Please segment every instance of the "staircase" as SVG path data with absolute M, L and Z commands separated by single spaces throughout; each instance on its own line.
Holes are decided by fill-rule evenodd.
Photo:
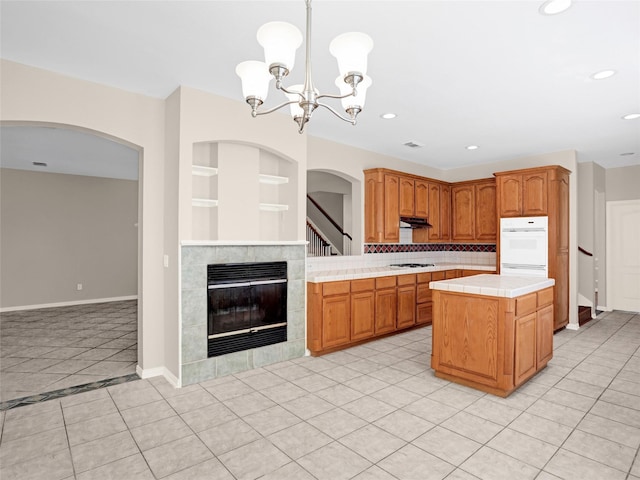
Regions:
M 578 315 L 579 325 L 581 326 L 585 324 L 592 319 L 592 314 L 591 307 L 587 306 L 579 306 L 578 309 Z
M 307 195 L 307 217 L 306 238 L 308 242 L 307 255 L 312 256 L 351 255 L 351 248 L 352 238 L 310 195 Z M 312 221 L 308 213 L 313 210 L 317 224 Z M 318 227 L 319 224 L 323 224 L 323 228 Z M 334 238 L 333 243 L 330 239 Z

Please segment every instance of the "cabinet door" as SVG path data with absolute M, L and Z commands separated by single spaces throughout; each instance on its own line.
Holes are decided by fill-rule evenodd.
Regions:
M 537 311 L 536 324 L 536 347 L 537 369 L 539 369 L 546 364 L 553 357 L 553 342 L 554 320 L 553 305 L 549 305 Z
M 394 331 L 396 328 L 397 302 L 397 296 L 395 287 L 390 289 L 383 289 L 375 291 L 375 333 L 378 334 Z
M 354 341 L 368 338 L 374 335 L 374 328 L 375 296 L 373 291 L 366 291 L 368 292 L 351 293 L 351 341 Z
M 475 185 L 475 239 L 479 241 L 488 242 L 495 242 L 497 238 L 497 230 L 496 201 L 496 187 L 495 182 L 488 184 Z
M 511 175 L 501 175 L 497 176 L 496 181 L 499 185 L 498 192 L 499 190 L 499 217 L 516 217 L 522 215 L 522 175 L 518 174 Z
M 398 308 L 397 319 L 397 328 L 406 328 L 415 325 L 416 321 L 416 289 L 414 285 L 410 285 L 397 288 L 397 304 Z
M 429 184 L 429 199 L 428 203 L 429 213 L 428 219 L 433 228 L 428 228 L 428 234 L 429 240 L 439 240 L 441 235 L 440 230 L 440 185 L 436 184 Z
M 454 241 L 459 241 L 464 240 L 471 241 L 475 239 L 474 229 L 475 217 L 475 192 L 474 185 L 453 186 L 451 192 L 452 214 L 452 237 Z
M 400 216 L 414 216 L 415 212 L 415 194 L 414 196 L 415 183 L 413 179 L 401 177 L 399 179 L 399 212 Z
M 383 241 L 388 242 L 399 242 L 399 177 L 391 175 L 384 175 L 384 222 Z
M 536 372 L 537 359 L 536 346 L 536 311 L 530 314 L 522 317 L 516 318 L 515 322 L 514 337 L 514 385 L 519 385 L 531 376 Z
M 547 172 L 541 172 L 537 173 L 532 173 L 523 175 L 522 186 L 523 197 L 522 204 L 522 212 L 523 216 L 539 216 L 548 214 L 547 199 L 548 199 L 547 180 Z
M 451 236 L 451 187 L 447 185 L 440 185 L 440 192 L 440 238 L 443 240 L 450 240 Z
M 329 348 L 345 344 L 350 341 L 350 315 L 351 311 L 350 298 L 350 294 L 332 296 L 323 298 L 323 304 L 322 343 L 323 348 Z
M 428 325 L 432 323 L 432 317 L 433 319 L 432 310 L 433 305 L 432 302 L 422 303 L 417 305 L 416 310 L 416 323 L 419 325 Z
M 420 180 L 416 180 L 415 183 L 414 195 L 415 197 L 415 216 L 429 218 L 428 202 L 429 190 L 428 183 Z
M 365 242 L 370 243 L 375 243 L 381 241 L 381 235 L 377 232 L 381 233 L 383 220 L 382 215 L 380 215 L 383 211 L 381 204 L 382 199 L 377 198 L 377 191 L 379 191 L 378 185 L 379 183 L 375 175 L 371 174 L 365 174 L 365 206 L 364 210 L 365 216 Z

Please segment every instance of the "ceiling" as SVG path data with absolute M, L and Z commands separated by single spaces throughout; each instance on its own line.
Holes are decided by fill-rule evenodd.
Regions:
M 307 130 L 312 135 L 444 170 L 575 148 L 579 162 L 595 162 L 606 168 L 640 165 L 640 120 L 622 120 L 623 115 L 640 112 L 640 1 L 576 1 L 564 14 L 540 15 L 541 0 L 503 1 L 340 1 L 314 0 L 313 5 L 312 63 L 314 85 L 323 93 L 337 93 L 333 83 L 338 73 L 335 59 L 327 52 L 330 40 L 346 31 L 363 31 L 375 40 L 368 61 L 373 84 L 367 93 L 367 103 L 355 127 L 338 120 L 326 110 L 316 110 Z M 290 21 L 304 32 L 305 10 L 304 1 L 1 1 L 1 58 L 163 99 L 181 84 L 242 101 L 240 80 L 235 74 L 235 66 L 246 59 L 264 60 L 255 36 L 258 28 L 269 20 Z M 298 49 L 294 71 L 284 84 L 302 83 L 304 48 Z M 26 148 L 34 148 L 52 136 L 31 130 Z M 605 69 L 617 70 L 613 77 L 595 81 L 590 75 Z M 277 105 L 283 97 L 272 85 L 266 105 Z M 14 151 L 2 145 L 3 166 Z M 388 111 L 398 115 L 394 120 L 384 120 L 379 116 Z M 424 145 L 419 148 L 406 147 L 407 141 Z M 478 145 L 478 150 L 466 150 L 468 145 Z M 10 132 L 3 126 L 3 141 Z

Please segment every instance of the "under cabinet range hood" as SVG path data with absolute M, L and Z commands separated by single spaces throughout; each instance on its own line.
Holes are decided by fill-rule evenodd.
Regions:
M 428 222 L 427 218 L 419 217 L 412 217 L 400 216 L 400 228 L 410 228 L 414 229 L 425 228 L 432 228 L 432 225 Z

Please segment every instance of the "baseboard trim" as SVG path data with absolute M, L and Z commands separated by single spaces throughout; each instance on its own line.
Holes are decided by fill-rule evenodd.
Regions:
M 99 303 L 133 300 L 137 300 L 139 296 L 135 295 L 130 296 L 114 297 L 105 298 L 81 300 L 76 301 L 62 302 L 43 304 L 7 307 L 0 308 L 0 313 L 6 312 L 37 309 L 57 307 L 81 305 Z
M 580 328 L 579 324 L 569 323 L 566 325 L 566 329 L 571 330 L 572 330 L 576 331 L 580 329 Z
M 599 304 L 596 308 L 596 310 L 602 311 L 609 312 L 613 311 L 613 309 L 611 309 L 605 306 L 600 306 Z
M 174 388 L 181 388 L 180 380 L 174 375 L 165 367 L 159 367 L 148 369 L 142 369 L 138 364 L 136 367 L 136 372 L 140 378 L 145 379 L 159 376 L 163 376 Z

